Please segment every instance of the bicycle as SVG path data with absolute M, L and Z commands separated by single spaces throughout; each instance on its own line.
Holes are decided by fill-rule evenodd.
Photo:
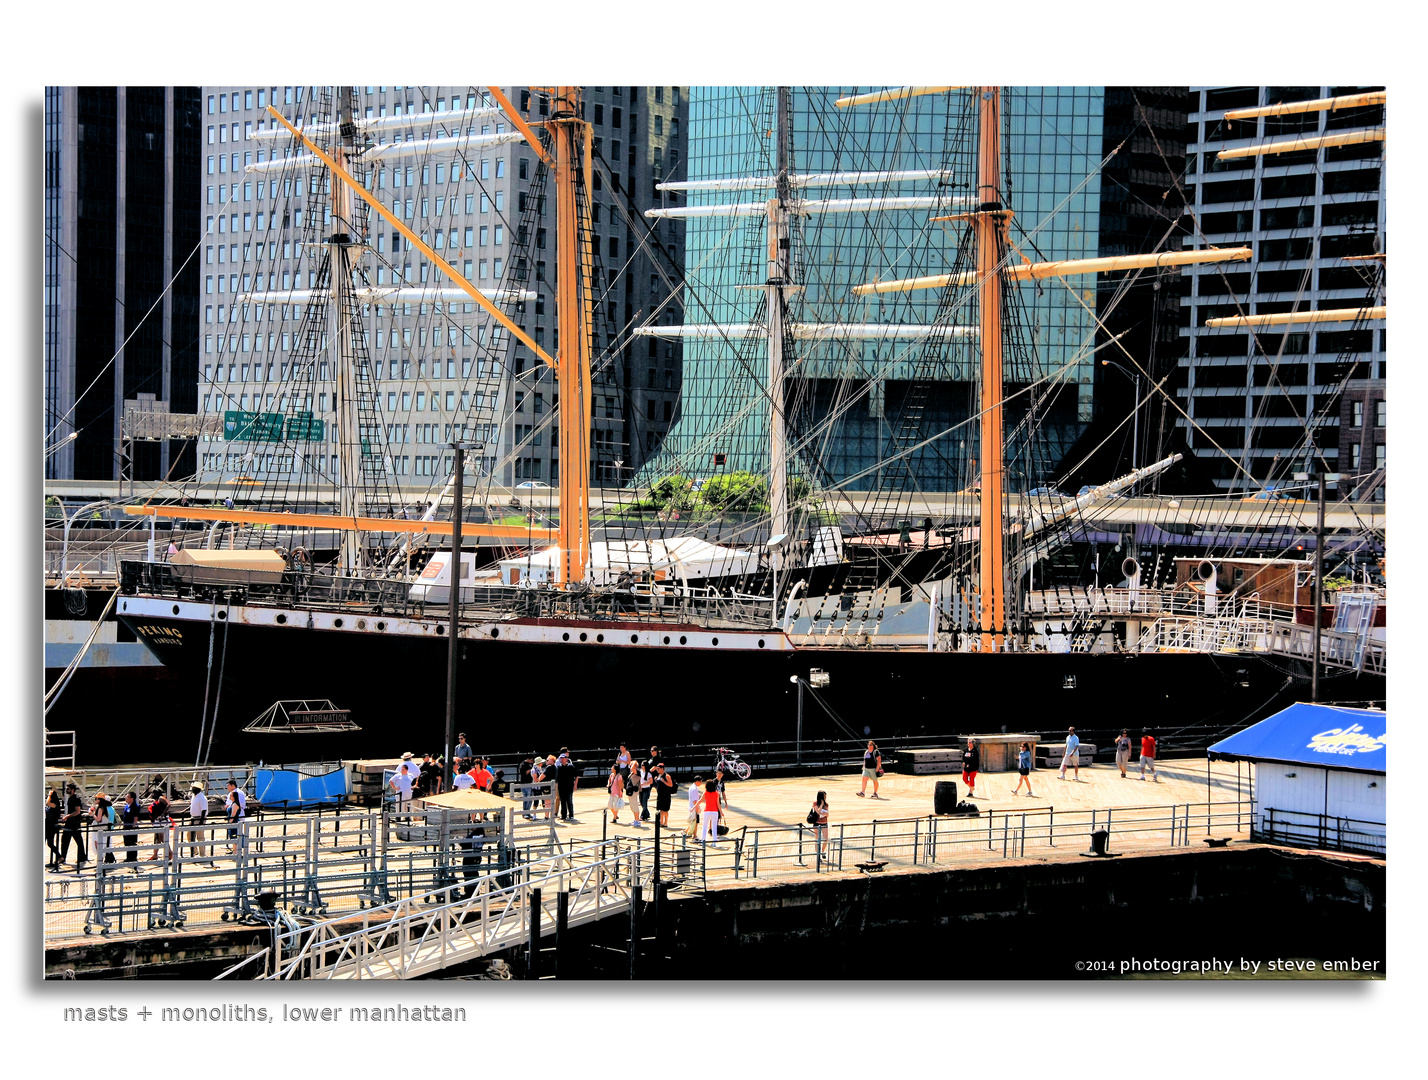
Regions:
M 716 755 L 714 767 L 716 771 L 721 768 L 739 780 L 748 780 L 751 774 L 751 766 L 740 759 L 738 754 L 728 748 L 713 748 Z

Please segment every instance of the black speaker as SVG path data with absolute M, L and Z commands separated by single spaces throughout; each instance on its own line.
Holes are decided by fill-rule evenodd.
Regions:
M 934 813 L 940 815 L 955 813 L 957 808 L 957 784 L 953 781 L 937 781 L 934 786 Z

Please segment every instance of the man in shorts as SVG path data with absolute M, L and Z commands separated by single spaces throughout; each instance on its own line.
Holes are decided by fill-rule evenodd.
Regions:
M 1156 739 L 1148 729 L 1143 736 L 1141 745 L 1140 762 L 1140 779 L 1144 782 L 1146 769 L 1148 764 L 1154 782 L 1158 782 L 1158 774 L 1155 768 L 1155 759 L 1157 747 Z
M 863 756 L 861 790 L 857 793 L 858 797 L 866 797 L 866 788 L 869 780 L 873 781 L 873 791 L 872 798 L 880 798 L 878 793 L 879 785 L 879 777 L 882 771 L 881 756 L 873 741 L 869 740 L 866 751 Z
M 1066 769 L 1070 766 L 1074 771 L 1074 780 L 1079 783 L 1079 748 L 1080 742 L 1079 738 L 1075 733 L 1074 727 L 1069 727 L 1065 753 L 1060 768 L 1059 779 L 1064 781 L 1066 777 Z

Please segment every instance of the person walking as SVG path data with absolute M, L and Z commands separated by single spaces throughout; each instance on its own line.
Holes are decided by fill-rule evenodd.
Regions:
M 980 751 L 975 739 L 969 737 L 962 756 L 963 763 L 962 772 L 962 778 L 967 787 L 968 798 L 975 797 L 975 786 L 977 774 L 980 769 Z
M 872 798 L 879 798 L 879 778 L 882 773 L 882 764 L 881 755 L 873 741 L 869 740 L 863 756 L 862 769 L 862 781 L 858 797 L 866 797 L 866 788 L 869 780 L 873 780 L 873 791 Z
M 668 829 L 668 816 L 671 808 L 672 798 L 677 788 L 676 781 L 661 760 L 654 764 L 653 785 L 655 791 L 657 822 L 661 829 Z M 642 789 L 643 798 L 645 789 Z
M 1115 741 L 1115 760 L 1119 770 L 1121 778 L 1127 778 L 1127 767 L 1131 745 L 1128 729 L 1123 729 Z
M 718 842 L 718 826 L 723 815 L 720 805 L 717 783 L 713 778 L 705 782 L 705 790 L 702 801 L 701 826 L 699 842 Z
M 560 756 L 557 760 L 556 780 L 562 820 L 574 821 L 573 795 L 578 785 L 578 768 L 570 758 L 568 748 L 562 747 Z
M 720 804 L 722 810 L 729 807 L 725 785 L 726 780 L 724 767 L 720 766 L 716 768 L 714 781 L 720 798 Z
M 85 815 L 83 802 L 78 793 L 77 785 L 70 783 L 68 787 L 64 810 L 61 820 L 62 831 L 60 841 L 60 849 L 57 866 L 62 866 L 66 860 L 70 843 L 73 839 L 77 850 L 76 873 L 80 872 L 88 858 L 86 842 L 83 833 Z
M 626 804 L 623 797 L 624 789 L 624 781 L 620 774 L 618 763 L 611 766 L 607 779 L 607 790 L 609 794 L 607 800 L 607 808 L 611 813 L 611 824 L 618 824 L 618 811 Z
M 58 791 L 52 787 L 47 794 L 45 805 L 45 838 L 49 856 L 47 867 L 51 872 L 57 872 L 59 868 L 60 856 L 58 845 L 58 837 L 63 810 Z
M 829 834 L 829 806 L 825 791 L 819 790 L 809 812 L 810 822 L 814 832 L 816 848 L 816 856 L 818 860 L 825 860 L 828 856 Z
M 137 848 L 138 824 L 141 812 L 135 792 L 131 790 L 125 794 L 125 801 L 120 811 L 120 817 L 123 828 L 123 842 L 126 863 L 138 863 Z
M 628 787 L 628 783 L 632 762 L 632 756 L 629 751 L 626 744 L 620 744 L 615 763 L 617 769 L 620 773 L 622 779 Z
M 189 806 L 189 819 L 190 827 L 188 835 L 192 856 L 196 858 L 206 858 L 208 867 L 213 867 L 211 846 L 202 842 L 209 808 L 207 799 L 201 784 L 195 782 L 191 787 L 191 796 Z
M 1018 794 L 1023 783 L 1027 784 L 1026 796 L 1033 796 L 1032 785 L 1029 776 L 1032 764 L 1032 754 L 1029 741 L 1022 741 L 1017 756 L 1017 764 L 1019 776 L 1017 786 L 1011 792 L 1014 796 Z
M 1155 761 L 1157 749 L 1157 742 L 1151 730 L 1147 729 L 1144 734 L 1141 742 L 1140 765 L 1140 779 L 1144 782 L 1146 769 L 1148 764 L 1154 781 L 1158 783 L 1158 774 L 1155 767 Z
M 1075 727 L 1069 727 L 1063 760 L 1060 767 L 1059 779 L 1064 781 L 1066 777 L 1066 770 L 1068 765 L 1073 769 L 1075 782 L 1079 782 L 1079 748 L 1080 742 L 1079 738 L 1075 733 Z
M 150 820 L 156 830 L 153 835 L 155 845 L 163 845 L 168 852 L 168 833 L 170 821 L 170 803 L 163 787 L 160 785 L 149 807 Z M 155 850 L 149 857 L 148 861 L 154 861 L 158 859 L 159 851 Z

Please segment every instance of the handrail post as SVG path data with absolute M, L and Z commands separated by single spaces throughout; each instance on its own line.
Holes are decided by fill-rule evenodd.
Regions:
M 538 979 L 541 906 L 541 890 L 539 886 L 533 886 L 526 889 L 528 926 L 527 965 L 527 979 Z

